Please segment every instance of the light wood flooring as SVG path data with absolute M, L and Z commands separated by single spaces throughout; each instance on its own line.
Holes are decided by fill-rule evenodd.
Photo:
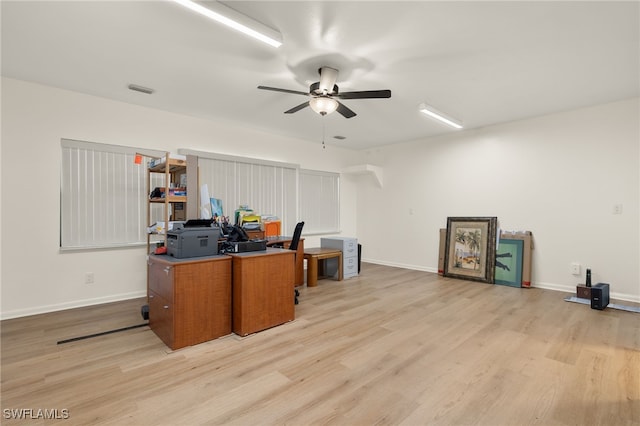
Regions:
M 318 287 L 302 289 L 295 321 L 241 339 L 233 335 L 172 352 L 147 327 L 60 345 L 56 341 L 142 323 L 139 311 L 143 299 L 3 321 L 1 325 L 1 390 L 2 424 L 145 425 L 317 425 L 640 425 L 640 314 L 609 309 L 597 312 L 588 306 L 563 301 L 565 293 L 536 289 L 522 289 L 442 278 L 435 274 L 363 263 L 361 276 L 346 281 L 320 280 Z M 67 410 L 70 419 L 53 421 L 7 419 L 7 409 Z

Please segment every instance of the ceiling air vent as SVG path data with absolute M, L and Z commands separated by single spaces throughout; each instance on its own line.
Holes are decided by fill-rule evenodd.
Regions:
M 138 85 L 134 84 L 129 84 L 128 87 L 130 90 L 135 91 L 142 92 L 140 93 L 150 94 L 154 93 L 154 90 L 153 89 Z

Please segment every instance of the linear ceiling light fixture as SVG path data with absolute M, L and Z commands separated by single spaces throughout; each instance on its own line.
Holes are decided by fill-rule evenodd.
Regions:
M 419 107 L 419 111 L 427 115 L 428 116 L 457 129 L 462 129 L 463 127 L 462 123 L 458 120 L 452 118 L 430 106 L 423 103 Z
M 189 0 L 172 0 L 175 2 L 191 10 L 261 41 L 276 48 L 282 46 L 282 37 L 280 33 L 255 20 L 232 9 L 216 1 L 202 2 L 196 2 Z

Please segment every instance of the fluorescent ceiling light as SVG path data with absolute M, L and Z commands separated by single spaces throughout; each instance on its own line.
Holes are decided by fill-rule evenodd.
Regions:
M 463 127 L 461 122 L 448 116 L 432 107 L 427 105 L 423 103 L 419 107 L 419 111 L 427 115 L 448 125 L 457 129 L 462 129 Z
M 202 4 L 189 0 L 172 0 L 175 2 L 189 9 L 225 25 L 277 48 L 282 45 L 282 38 L 280 33 L 268 27 L 263 24 L 248 17 L 216 1 L 210 1 Z

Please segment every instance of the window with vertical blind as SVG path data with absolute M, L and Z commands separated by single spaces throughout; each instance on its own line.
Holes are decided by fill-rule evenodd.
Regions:
M 121 146 L 62 139 L 61 144 L 61 191 L 60 246 L 64 249 L 122 246 L 146 243 L 147 210 L 146 166 L 148 158 L 143 158 L 143 163 L 139 165 L 134 162 L 135 152 L 142 152 L 155 157 L 164 155 L 161 151 L 143 150 Z
M 246 205 L 260 215 L 270 215 L 277 216 L 281 221 L 281 232 L 285 234 L 293 232 L 297 219 L 297 165 L 284 163 L 187 150 L 180 150 L 181 154 L 198 156 L 199 181 L 200 185 L 207 184 L 210 198 L 222 199 L 224 214 L 233 222 L 234 212 L 241 205 Z
M 300 169 L 299 174 L 300 200 L 300 216 L 305 222 L 305 231 L 310 234 L 340 233 L 340 196 L 339 173 L 334 173 Z
M 300 169 L 296 164 L 283 163 L 189 150 L 180 150 L 181 154 L 198 156 L 199 176 L 200 185 L 207 184 L 210 197 L 223 200 L 224 215 L 232 217 L 235 210 L 241 205 L 247 205 L 259 214 L 278 216 L 282 222 L 282 234 L 291 234 L 297 222 L 304 221 L 303 234 L 307 235 L 340 232 L 340 197 L 339 174 L 335 173 Z
M 109 247 L 119 247 L 146 243 L 148 189 L 146 184 L 147 174 L 146 164 L 151 157 L 162 157 L 166 152 L 113 145 L 63 139 L 61 143 L 60 214 L 60 247 L 64 250 Z M 232 217 L 239 205 L 247 205 L 259 214 L 277 216 L 282 221 L 282 234 L 291 234 L 297 222 L 305 221 L 303 234 L 339 233 L 339 174 L 299 169 L 299 165 L 185 150 L 179 150 L 184 154 L 198 155 L 199 184 L 207 184 L 210 197 L 223 200 L 224 214 Z M 162 177 L 152 175 L 151 187 L 163 186 Z M 141 164 L 135 164 L 135 153 L 147 155 Z M 163 219 L 151 217 L 151 223 Z

